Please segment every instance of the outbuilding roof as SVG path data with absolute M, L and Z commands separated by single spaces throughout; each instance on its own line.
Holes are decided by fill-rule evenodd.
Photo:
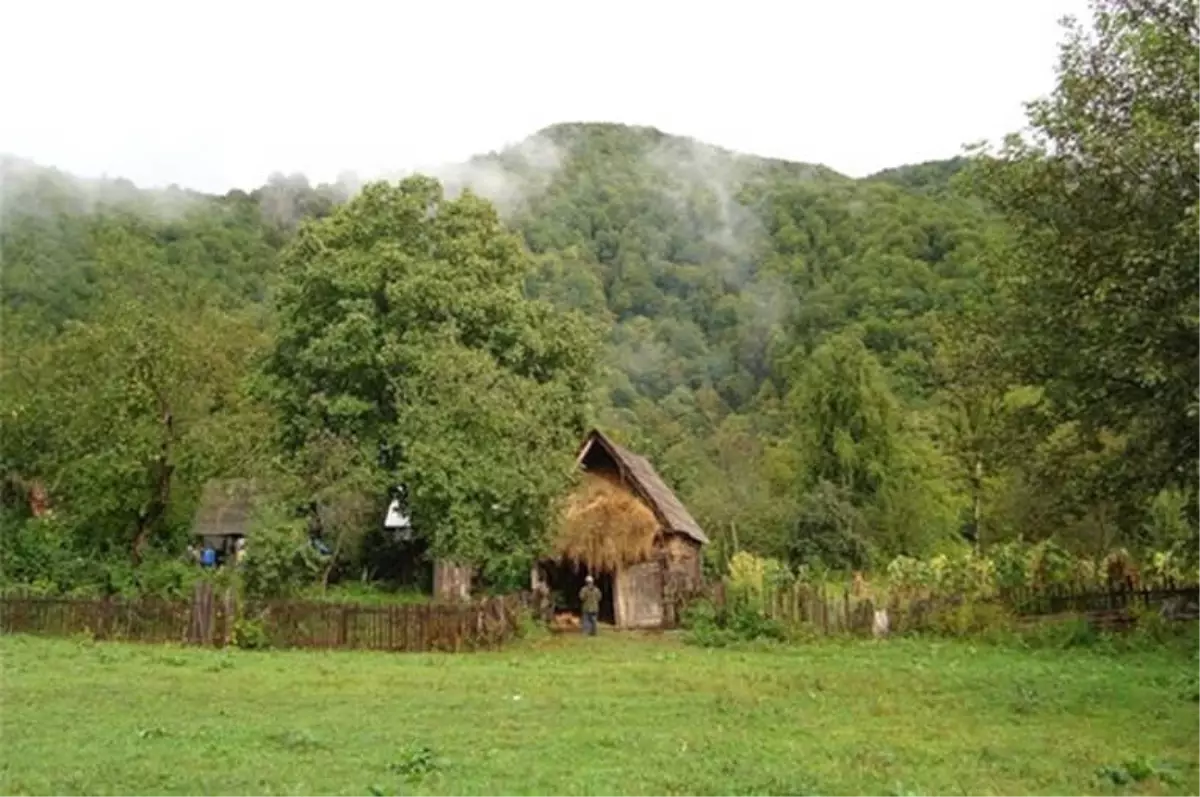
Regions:
M 586 437 L 577 458 L 577 463 L 582 467 L 585 458 L 593 446 L 601 446 L 617 464 L 623 475 L 633 488 L 650 507 L 667 531 L 680 533 L 701 544 L 707 544 L 709 540 L 699 525 L 673 491 L 666 484 L 647 459 L 615 443 L 597 429 L 592 429 Z

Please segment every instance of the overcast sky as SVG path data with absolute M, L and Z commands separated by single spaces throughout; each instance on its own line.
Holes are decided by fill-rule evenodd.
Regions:
M 272 171 L 301 171 L 320 182 L 348 170 L 364 176 L 453 161 L 505 146 L 557 121 L 609 121 L 649 125 L 740 151 L 817 163 L 857 176 L 902 163 L 952 156 L 966 143 L 997 137 L 1024 125 L 1022 102 L 1051 91 L 1061 15 L 1089 16 L 1086 0 L 898 0 L 738 2 L 462 0 L 338 2 L 55 0 L 0 1 L 0 80 L 0 150 L 85 176 L 122 176 L 144 186 L 177 184 L 212 191 L 260 185 Z

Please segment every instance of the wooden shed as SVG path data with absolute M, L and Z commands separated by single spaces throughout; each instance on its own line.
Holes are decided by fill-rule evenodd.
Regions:
M 203 546 L 214 549 L 222 560 L 231 560 L 242 550 L 258 495 L 254 482 L 247 479 L 209 480 L 203 487 L 192 530 L 194 536 L 200 538 Z
M 576 609 L 578 589 L 587 573 L 593 575 L 605 595 L 599 619 L 624 628 L 660 627 L 668 620 L 667 599 L 671 594 L 697 587 L 701 581 L 701 550 L 709 540 L 689 512 L 646 459 L 621 446 L 594 429 L 586 437 L 576 459 L 582 474 L 581 482 L 567 500 L 561 526 L 548 557 L 533 572 L 534 589 L 544 586 L 560 595 L 567 608 Z

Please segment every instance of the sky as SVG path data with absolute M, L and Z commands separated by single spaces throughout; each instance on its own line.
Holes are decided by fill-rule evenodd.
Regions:
M 338 2 L 62 0 L 0 2 L 0 27 L 7 32 L 0 56 L 0 151 L 87 177 L 125 177 L 144 187 L 178 185 L 211 192 L 260 186 L 272 172 L 303 172 L 314 182 L 334 180 L 343 171 L 366 177 L 455 162 L 509 145 L 555 122 L 601 121 L 648 125 L 738 151 L 826 165 L 854 177 L 891 166 L 953 156 L 966 144 L 997 138 L 1024 126 L 1024 102 L 1052 91 L 1062 15 L 1090 18 L 1086 0 L 858 0 L 852 3 L 741 0 L 724 3 L 611 0 L 600 3 L 524 0 Z

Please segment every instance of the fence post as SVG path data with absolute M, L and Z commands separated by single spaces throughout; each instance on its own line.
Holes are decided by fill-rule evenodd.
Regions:
M 222 597 L 221 608 L 217 630 L 217 637 L 216 644 L 220 647 L 224 647 L 231 642 L 233 627 L 238 617 L 238 594 L 234 587 L 227 587 Z
M 342 605 L 338 613 L 338 621 L 336 638 L 336 643 L 338 647 L 345 646 L 347 634 L 347 619 L 348 606 Z

